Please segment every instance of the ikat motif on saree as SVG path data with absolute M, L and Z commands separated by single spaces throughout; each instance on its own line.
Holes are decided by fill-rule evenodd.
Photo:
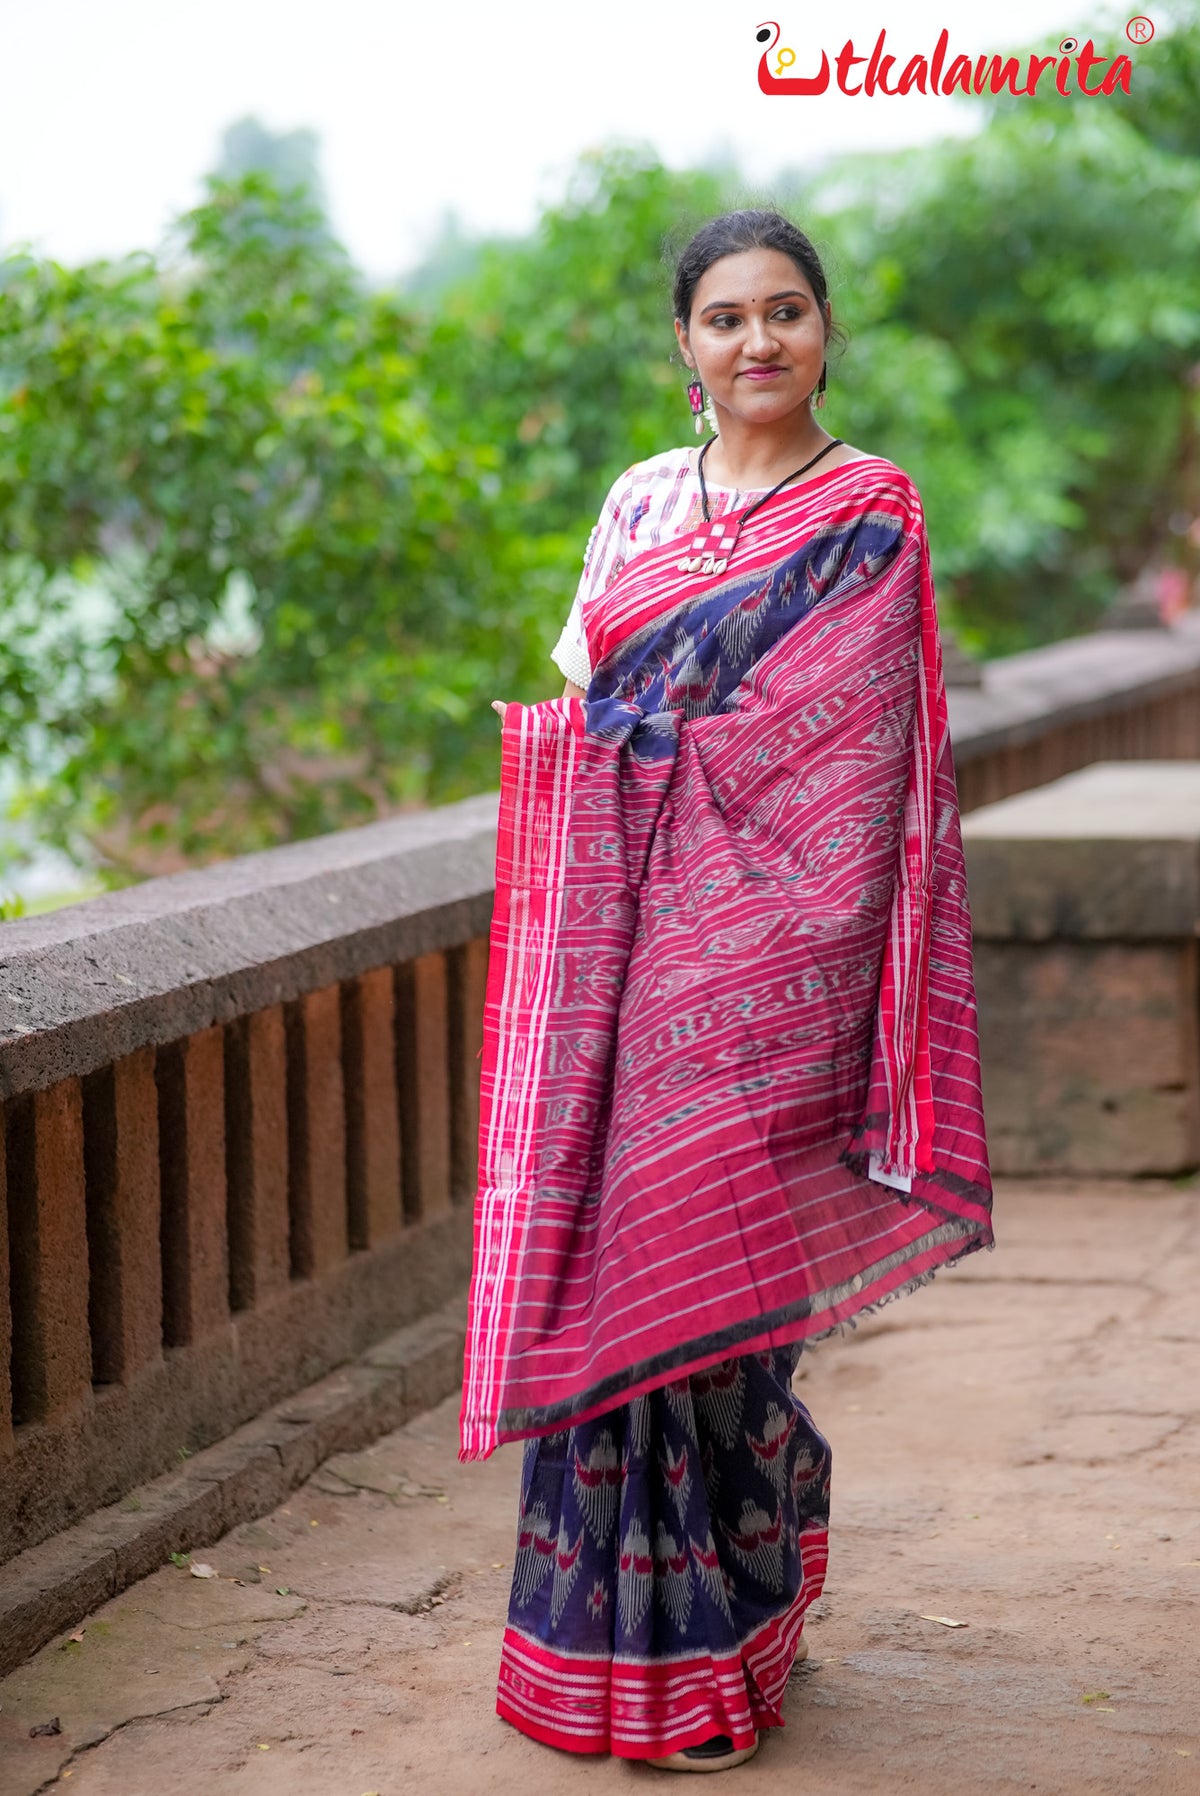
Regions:
M 827 1553 L 830 1450 L 789 1388 L 799 1349 L 734 1358 L 637 1398 L 597 1419 L 527 1443 L 509 1621 L 502 1652 L 498 1711 L 528 1735 L 568 1750 L 647 1758 L 720 1734 L 749 1745 L 758 1729 L 781 1725 L 780 1705 L 807 1609 L 823 1588 Z
M 463 1399 L 463 1454 L 585 1420 L 658 1385 L 737 1355 L 816 1337 L 992 1239 L 967 896 L 929 553 L 919 495 L 900 468 L 869 456 L 779 494 L 746 522 L 730 572 L 717 578 L 683 571 L 673 541 L 636 553 L 583 611 L 593 677 L 585 698 L 507 707 L 484 1039 L 476 1236 Z

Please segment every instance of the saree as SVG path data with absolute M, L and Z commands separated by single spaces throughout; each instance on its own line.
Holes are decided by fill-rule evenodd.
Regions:
M 590 1422 L 526 1443 L 511 1601 L 501 1652 L 497 1712 L 527 1735 L 562 1750 L 640 1758 L 662 1755 L 723 1735 L 738 1749 L 753 1745 L 757 1732 L 783 1724 L 781 1705 L 808 1609 L 823 1589 L 828 1549 L 830 1450 L 789 1388 L 800 1348 L 738 1358 L 644 1394 Z
M 967 897 L 927 536 L 917 488 L 892 462 L 867 456 L 780 493 L 746 522 L 732 569 L 696 572 L 675 539 L 636 555 L 584 612 L 593 677 L 585 697 L 509 706 L 504 719 L 496 885 L 485 1008 L 478 1187 L 461 1424 L 462 1457 L 485 1457 L 500 1441 L 552 1434 L 707 1367 L 822 1336 L 992 1240 Z

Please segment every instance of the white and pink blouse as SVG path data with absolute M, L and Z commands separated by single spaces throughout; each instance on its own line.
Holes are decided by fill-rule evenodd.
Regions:
M 581 609 L 586 599 L 605 590 L 632 557 L 694 529 L 703 518 L 702 494 L 696 467 L 698 450 L 694 445 L 671 449 L 631 467 L 614 482 L 587 543 L 581 580 L 570 612 L 551 655 L 566 680 L 586 690 L 591 674 Z M 712 518 L 716 517 L 767 489 L 732 489 L 706 479 Z

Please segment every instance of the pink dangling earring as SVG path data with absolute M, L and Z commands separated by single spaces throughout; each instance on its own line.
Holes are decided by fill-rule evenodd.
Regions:
M 687 394 L 690 406 L 694 418 L 696 434 L 700 434 L 703 428 L 705 396 L 703 386 L 697 374 L 689 384 L 687 388 Z
M 814 403 L 814 409 L 823 409 L 826 402 L 826 365 L 823 361 L 821 373 L 817 387 Z

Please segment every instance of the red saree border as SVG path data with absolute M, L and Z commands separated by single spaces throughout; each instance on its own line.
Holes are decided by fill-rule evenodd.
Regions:
M 561 914 L 561 889 L 557 883 L 566 849 L 567 798 L 575 773 L 585 725 L 584 707 L 579 699 L 562 699 L 531 708 L 508 705 L 502 731 L 502 789 L 497 831 L 496 890 L 484 1008 L 485 1023 L 481 1073 L 480 1174 L 476 1198 L 474 1266 L 468 1303 L 463 1436 L 464 1456 L 494 1447 L 494 1432 L 467 1425 L 468 1403 L 479 1403 L 500 1377 L 513 1320 L 521 1238 L 526 1220 L 529 1190 L 513 1174 L 531 1162 L 542 1044 L 535 1025 L 547 1015 L 554 946 Z M 547 786 L 562 796 L 561 810 L 542 805 L 538 829 L 521 830 L 521 815 Z M 504 1027 L 503 1018 L 531 1016 L 535 1028 Z M 495 1103 L 495 1093 L 514 1092 L 517 1103 Z
M 726 1655 L 694 1654 L 652 1661 L 560 1655 L 509 1626 L 502 1643 L 497 1714 L 537 1741 L 567 1752 L 639 1759 L 668 1755 L 723 1733 L 739 1748 L 752 1745 L 759 1731 L 784 1725 L 781 1705 L 809 1608 L 823 1587 L 828 1559 L 828 1530 L 811 1528 L 799 1536 L 803 1575 L 800 1593 L 782 1614 L 769 1618 Z

